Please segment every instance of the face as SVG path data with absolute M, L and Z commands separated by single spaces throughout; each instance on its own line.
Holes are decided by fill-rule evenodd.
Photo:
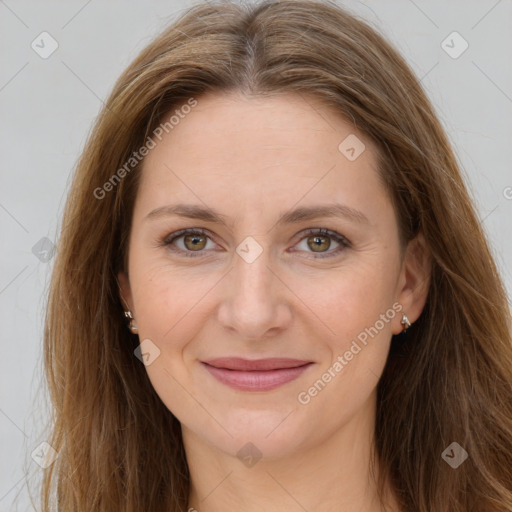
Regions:
M 351 421 L 368 421 L 378 381 L 386 361 L 392 334 L 401 332 L 402 310 L 413 323 L 425 303 L 416 284 L 424 279 L 417 264 L 420 258 L 401 253 L 395 212 L 376 171 L 377 152 L 371 142 L 340 116 L 313 98 L 291 95 L 257 98 L 228 93 L 199 97 L 195 107 L 167 132 L 145 158 L 131 227 L 128 270 L 119 274 L 122 296 L 131 309 L 147 361 L 144 367 L 158 396 L 181 423 L 184 433 L 233 456 L 249 441 L 266 457 L 282 456 L 319 444 Z

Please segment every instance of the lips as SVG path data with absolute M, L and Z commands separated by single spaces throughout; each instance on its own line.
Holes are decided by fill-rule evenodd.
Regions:
M 247 391 L 266 391 L 274 389 L 297 378 L 314 363 L 302 360 L 285 358 L 273 358 L 254 360 L 249 360 L 241 358 L 230 358 L 213 359 L 202 363 L 205 368 L 215 379 L 224 384 L 238 390 Z
M 241 358 L 218 358 L 216 359 L 205 361 L 205 363 L 213 367 L 239 371 L 265 371 L 299 367 L 309 363 L 309 361 L 285 358 L 273 358 L 254 360 L 249 360 Z

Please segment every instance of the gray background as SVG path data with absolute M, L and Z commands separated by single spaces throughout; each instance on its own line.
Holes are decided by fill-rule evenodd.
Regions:
M 44 303 L 53 260 L 35 245 L 44 237 L 55 242 L 70 177 L 93 121 L 118 76 L 135 56 L 177 13 L 192 3 L 185 1 L 69 1 L 65 2 L 0 0 L 0 38 L 2 59 L 0 69 L 0 229 L 2 244 L 0 267 L 0 323 L 1 329 L 0 388 L 0 511 L 31 510 L 26 480 L 36 486 L 42 471 L 30 455 L 46 437 L 42 427 L 47 416 L 42 376 L 42 334 Z M 512 67 L 510 63 L 512 35 L 512 0 L 439 1 L 383 0 L 362 2 L 351 1 L 339 2 L 368 20 L 390 38 L 407 59 L 422 81 L 454 145 L 510 295 L 512 290 L 512 245 L 509 220 L 512 213 Z M 455 30 L 469 43 L 468 49 L 457 58 L 450 57 L 440 44 Z M 58 49 L 45 60 L 30 46 L 44 30 L 58 42 Z M 461 40 L 447 40 L 453 52 L 461 49 Z

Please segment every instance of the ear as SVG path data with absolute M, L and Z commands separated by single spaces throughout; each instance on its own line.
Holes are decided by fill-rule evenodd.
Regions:
M 119 286 L 119 290 L 121 301 L 124 307 L 132 312 L 135 317 L 135 314 L 130 285 L 128 275 L 125 271 L 120 271 L 117 276 Z
M 431 254 L 426 242 L 423 234 L 421 230 L 416 237 L 408 243 L 402 264 L 398 281 L 397 292 L 397 301 L 404 307 L 400 313 L 404 313 L 412 324 L 417 320 L 423 309 L 427 299 L 431 275 Z M 393 324 L 393 334 L 397 334 L 403 331 L 403 327 L 400 323 L 403 315 L 400 314 L 395 317 Z

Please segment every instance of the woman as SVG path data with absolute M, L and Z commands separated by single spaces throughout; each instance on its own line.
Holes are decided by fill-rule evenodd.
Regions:
M 194 6 L 146 48 L 120 77 L 98 120 L 79 163 L 69 196 L 50 291 L 45 337 L 47 377 L 56 413 L 51 444 L 60 455 L 44 476 L 43 511 L 183 511 L 254 510 L 475 512 L 512 510 L 512 348 L 506 295 L 446 136 L 418 82 L 402 58 L 374 30 L 330 2 L 284 0 L 245 7 L 225 2 Z M 50 504 L 56 484 L 56 507 Z

